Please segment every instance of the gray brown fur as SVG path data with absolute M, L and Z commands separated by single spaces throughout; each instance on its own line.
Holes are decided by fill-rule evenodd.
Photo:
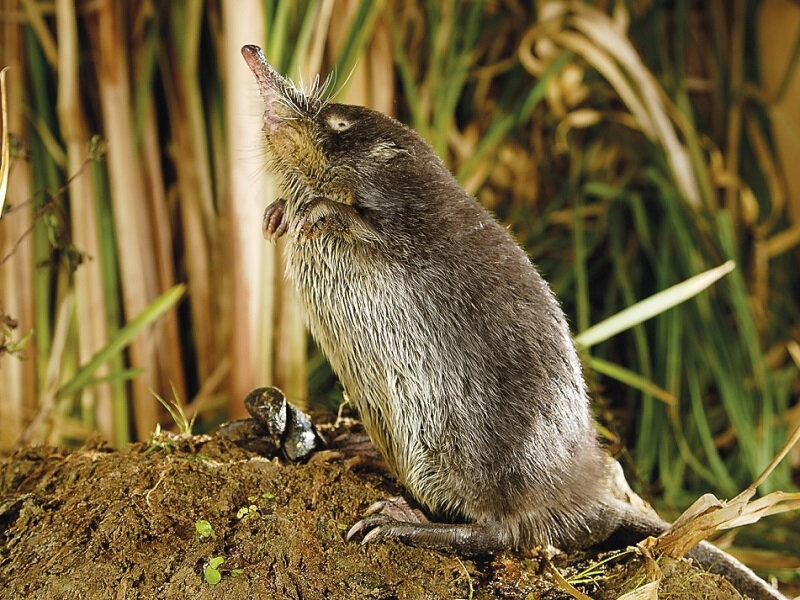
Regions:
M 396 120 L 369 109 L 305 98 L 272 70 L 254 46 L 242 50 L 258 78 L 267 106 L 264 131 L 274 170 L 283 177 L 284 202 L 276 207 L 287 230 L 286 273 L 295 286 L 310 329 L 361 415 L 365 428 L 400 481 L 433 516 L 468 525 L 431 524 L 423 526 L 378 519 L 373 522 L 387 536 L 425 545 L 477 552 L 547 543 L 564 547 L 589 544 L 607 538 L 620 524 L 654 534 L 664 524 L 630 512 L 608 494 L 608 464 L 596 437 L 581 366 L 563 313 L 551 290 L 509 233 L 463 190 L 425 140 Z

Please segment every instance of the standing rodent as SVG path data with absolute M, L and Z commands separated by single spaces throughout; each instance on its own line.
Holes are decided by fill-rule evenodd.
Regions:
M 268 238 L 287 233 L 286 272 L 296 289 L 309 327 L 360 414 L 366 431 L 404 487 L 429 513 L 456 523 L 431 523 L 412 518 L 392 518 L 393 501 L 353 527 L 366 540 L 390 537 L 418 545 L 475 553 L 547 543 L 563 547 L 584 546 L 604 540 L 621 528 L 641 536 L 662 531 L 667 524 L 632 510 L 609 494 L 609 464 L 596 436 L 581 367 L 563 312 L 547 285 L 509 233 L 460 187 L 440 159 L 421 137 L 392 118 L 366 108 L 332 103 L 301 93 L 268 64 L 258 46 L 245 46 L 241 51 L 256 76 L 265 105 L 264 132 L 273 169 L 282 179 L 283 198 L 266 209 L 264 227 Z M 725 562 L 728 576 L 743 591 L 757 598 L 782 598 L 742 565 L 707 544 L 697 553 L 708 562 Z

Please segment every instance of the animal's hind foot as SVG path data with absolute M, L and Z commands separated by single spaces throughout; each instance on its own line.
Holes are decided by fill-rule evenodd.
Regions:
M 365 517 L 376 515 L 381 515 L 392 518 L 397 521 L 419 524 L 426 524 L 430 522 L 421 510 L 413 507 L 401 496 L 397 496 L 392 498 L 376 502 L 365 510 Z
M 369 508 L 365 517 L 354 525 L 347 534 L 347 541 L 361 538 L 361 545 L 386 539 L 396 539 L 410 545 L 430 548 L 445 551 L 453 551 L 466 554 L 486 554 L 512 545 L 510 538 L 498 525 L 491 523 L 450 524 L 429 522 L 419 510 L 411 508 L 402 498 L 395 498 L 376 503 Z

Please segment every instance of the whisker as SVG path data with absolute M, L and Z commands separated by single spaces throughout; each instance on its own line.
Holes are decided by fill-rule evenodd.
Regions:
M 332 99 L 339 95 L 348 84 L 355 71 L 357 64 L 357 62 L 351 69 L 348 75 L 344 81 L 338 89 L 331 95 L 329 99 Z

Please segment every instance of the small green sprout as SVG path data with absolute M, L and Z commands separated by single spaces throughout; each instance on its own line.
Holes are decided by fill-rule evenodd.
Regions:
M 158 449 L 165 450 L 169 455 L 178 445 L 178 441 L 165 432 L 162 432 L 160 425 L 157 423 L 154 431 L 143 454 L 146 455 Z
M 219 556 L 211 559 L 210 560 L 204 569 L 204 577 L 206 582 L 212 585 L 216 585 L 221 579 L 221 574 L 218 568 L 225 560 L 224 557 Z
M 214 530 L 209 521 L 201 519 L 195 522 L 195 530 L 201 542 L 203 539 L 208 538 L 215 539 L 216 537 Z
M 337 523 L 337 528 L 342 531 L 348 530 L 348 525 L 344 523 Z
M 240 508 L 237 513 L 237 519 L 245 520 L 258 514 L 259 510 L 255 503 L 245 507 Z
M 173 383 L 170 382 L 172 394 L 172 399 L 166 400 L 157 393 L 151 389 L 150 392 L 162 405 L 168 412 L 172 418 L 181 434 L 187 435 L 191 435 L 194 425 L 197 413 L 190 419 L 186 416 L 183 404 Z
M 243 569 L 232 569 L 230 572 L 230 574 L 232 578 L 236 577 L 244 572 Z

